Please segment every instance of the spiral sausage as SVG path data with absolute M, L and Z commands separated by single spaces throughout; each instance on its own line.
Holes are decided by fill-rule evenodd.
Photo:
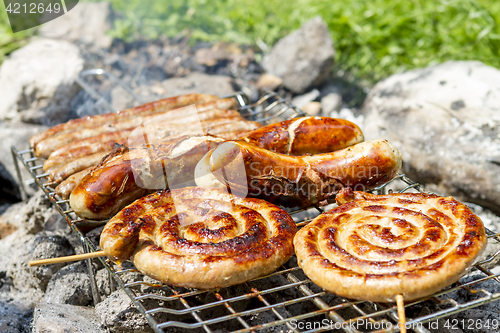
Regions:
M 229 286 L 247 281 L 272 272 L 287 261 L 293 253 L 292 239 L 296 231 L 295 223 L 287 213 L 272 204 L 256 199 L 244 199 L 230 195 L 221 189 L 186 188 L 169 191 L 160 191 L 140 199 L 125 208 L 107 223 L 101 235 L 100 246 L 113 261 L 120 263 L 130 258 L 141 272 L 166 284 L 179 286 L 205 289 Z
M 487 241 L 483 224 L 467 207 L 452 198 L 418 193 L 377 195 L 345 189 L 341 191 L 337 197 L 341 206 L 321 215 L 299 231 L 294 239 L 294 243 L 299 265 L 310 279 L 321 287 L 344 297 L 363 300 L 386 302 L 394 302 L 397 294 L 402 294 L 405 300 L 411 300 L 427 296 L 457 281 L 467 267 L 471 265 L 485 247 Z

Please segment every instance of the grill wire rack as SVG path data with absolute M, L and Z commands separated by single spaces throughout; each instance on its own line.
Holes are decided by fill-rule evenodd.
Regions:
M 321 289 L 308 279 L 297 264 L 295 255 L 287 263 L 271 274 L 237 286 L 213 290 L 197 290 L 163 285 L 141 274 L 131 265 L 119 268 L 104 258 L 98 258 L 108 272 L 110 293 L 120 288 L 126 293 L 139 312 L 144 316 L 155 333 L 162 333 L 183 331 L 196 332 L 318 332 L 330 331 L 355 333 L 360 332 L 371 332 L 382 333 L 399 332 L 397 309 L 395 304 L 376 303 L 344 299 Z M 441 318 L 500 299 L 500 293 L 495 293 L 492 287 L 500 287 L 500 273 L 493 273 L 490 269 L 495 265 L 500 253 L 500 234 L 487 229 L 488 245 L 498 249 L 473 266 L 460 281 L 431 296 L 405 304 L 408 330 L 419 333 L 430 332 L 427 324 Z M 55 194 L 56 183 L 49 183 L 48 176 L 43 170 L 43 160 L 34 157 L 32 149 L 21 150 L 11 147 L 20 184 L 24 190 L 19 162 L 27 169 L 36 184 L 41 188 L 81 241 L 85 252 L 97 251 L 98 247 L 84 232 L 91 227 L 95 227 L 97 222 L 78 218 L 71 209 L 67 200 L 63 200 Z M 302 111 L 272 92 L 268 92 L 259 100 L 251 105 L 245 93 L 234 94 L 240 105 L 240 111 L 244 117 L 266 123 L 277 120 L 303 115 Z M 421 186 L 401 173 L 395 179 L 372 191 L 378 194 L 393 192 L 426 192 Z M 78 82 L 93 98 L 100 99 L 99 95 L 84 79 L 89 76 L 102 75 L 120 85 L 135 98 L 133 92 L 121 81 L 105 70 L 97 69 L 81 72 Z M 290 212 L 300 229 L 316 216 L 335 205 Z M 99 303 L 104 295 L 98 290 L 92 259 L 87 259 L 87 265 L 91 279 L 91 286 L 94 304 Z M 467 294 L 464 302 L 457 301 L 457 292 Z M 423 314 L 419 309 L 425 306 L 432 309 L 431 313 Z M 497 321 L 490 324 L 500 330 L 500 317 Z M 136 99 L 139 105 L 142 100 Z

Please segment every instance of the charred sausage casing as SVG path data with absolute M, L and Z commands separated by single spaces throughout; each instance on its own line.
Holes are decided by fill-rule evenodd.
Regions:
M 81 117 L 83 118 L 73 119 L 67 122 L 55 126 L 30 138 L 30 145 L 35 151 L 39 142 L 55 135 L 67 133 L 86 128 L 90 128 L 112 123 L 141 115 L 146 115 L 151 113 L 164 111 L 188 105 L 195 104 L 206 103 L 218 100 L 217 96 L 201 94 L 190 94 L 172 97 L 144 104 L 130 109 L 124 110 L 114 113 L 108 113 L 100 115 Z
M 208 153 L 201 162 L 209 165 L 204 167 L 210 170 L 219 182 L 228 186 L 235 193 L 261 198 L 286 207 L 306 207 L 320 204 L 323 200 L 332 201 L 340 189 L 348 187 L 357 190 L 370 190 L 395 177 L 400 170 L 402 162 L 400 152 L 386 140 L 375 140 L 359 143 L 353 146 L 337 151 L 309 156 L 291 156 L 273 152 L 241 140 L 239 141 L 227 141 Z
M 310 155 L 330 152 L 345 148 L 361 142 L 365 139 L 360 128 L 355 124 L 347 120 L 343 119 L 324 117 L 301 117 L 265 126 L 248 134 L 241 139 L 257 146 L 274 152 L 293 156 Z
M 131 149 L 122 148 L 115 150 L 102 161 L 94 170 L 87 174 L 70 195 L 70 205 L 78 216 L 94 220 L 103 220 L 111 217 L 128 204 L 154 190 L 167 188 L 167 186 L 179 186 L 193 180 L 194 168 L 201 157 L 224 139 L 211 136 L 183 136 L 155 145 L 147 145 Z
M 84 128 L 75 128 L 72 132 L 63 131 L 55 134 L 42 140 L 37 142 L 33 148 L 36 156 L 45 158 L 49 157 L 52 152 L 57 149 L 72 142 L 94 137 L 101 134 L 110 133 L 136 127 L 144 122 L 151 121 L 155 121 L 157 116 L 164 114 L 168 114 L 168 118 L 172 119 L 176 118 L 181 121 L 186 116 L 186 111 L 182 110 L 174 110 L 187 105 L 176 103 L 167 103 L 161 108 L 154 108 L 154 104 L 148 108 L 138 107 L 145 112 L 139 113 L 132 113 L 133 116 L 124 119 L 107 117 L 112 120 L 119 120 L 114 122 L 101 124 L 94 127 L 89 127 L 86 122 Z M 235 106 L 235 99 L 231 98 L 219 99 L 202 104 L 196 104 L 196 112 L 194 116 L 198 116 L 199 113 L 213 109 L 229 109 Z M 90 118 L 87 123 L 95 122 L 96 119 Z M 124 111 L 126 114 L 129 110 Z M 191 99 L 185 100 L 190 101 Z

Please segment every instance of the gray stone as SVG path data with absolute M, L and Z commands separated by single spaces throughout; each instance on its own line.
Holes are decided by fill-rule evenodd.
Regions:
M 488 209 L 472 203 L 466 203 L 469 208 L 477 215 L 480 217 L 485 227 L 495 232 L 500 232 L 500 216 L 496 215 L 492 211 Z
M 202 73 L 194 72 L 184 77 L 168 79 L 160 83 L 160 87 L 156 89 L 156 93 L 164 98 L 179 95 L 193 93 L 211 94 L 218 96 L 222 96 L 234 93 L 234 90 L 232 84 L 232 80 L 229 76 L 211 75 L 204 74 Z M 146 95 L 144 99 L 149 99 Z
M 92 296 L 91 292 L 90 279 L 87 268 L 86 262 L 81 262 L 71 264 L 64 267 L 55 274 L 48 283 L 45 295 L 45 301 L 48 303 L 77 305 L 89 305 L 92 301 Z
M 500 71 L 476 61 L 451 61 L 442 64 L 394 75 L 378 83 L 368 95 L 364 107 L 365 118 L 364 125 L 364 132 L 367 139 L 379 137 L 387 138 L 401 151 L 403 158 L 403 171 L 411 177 L 424 184 L 435 184 L 426 187 L 439 193 L 452 195 L 490 208 L 496 212 L 500 211 L 500 122 L 500 108 L 498 104 L 500 97 Z
M 498 315 L 500 308 L 499 302 L 488 302 L 488 303 L 469 309 L 463 309 L 458 313 L 449 315 L 440 319 L 435 319 L 431 321 L 431 325 L 427 324 L 423 326 L 436 333 L 446 332 L 455 333 L 459 332 L 470 333 L 492 333 L 497 332 L 500 325 L 500 321 Z M 410 307 L 410 313 L 406 313 L 410 317 L 419 317 L 428 315 L 445 309 L 450 307 L 450 303 L 444 300 L 450 299 L 454 300 L 460 305 L 475 301 L 486 296 L 481 290 L 484 290 L 496 295 L 500 290 L 500 286 L 494 279 L 478 282 L 477 281 L 486 277 L 486 275 L 476 270 L 474 270 L 459 280 L 463 284 L 476 281 L 475 283 L 466 288 L 460 288 L 437 297 L 444 302 L 424 301 L 420 307 Z M 485 327 L 488 321 L 489 321 L 489 327 Z
M 329 93 L 321 99 L 321 103 L 322 109 L 324 114 L 329 114 L 335 111 L 339 111 L 342 105 L 342 95 L 338 93 Z
M 101 325 L 98 317 L 93 308 L 78 306 L 63 304 L 53 304 L 39 303 L 34 310 L 33 329 L 33 333 L 64 333 L 68 332 L 81 333 L 104 333 L 108 331 Z
M 256 85 L 258 89 L 262 89 L 266 88 L 272 90 L 274 90 L 281 85 L 283 81 L 282 79 L 278 77 L 268 73 L 263 73 L 259 78 L 256 84 Z
M 96 311 L 99 315 L 101 319 L 101 323 L 105 325 L 111 333 L 128 333 L 151 332 L 153 331 L 149 325 L 146 319 L 135 307 L 131 300 L 123 290 L 117 290 L 110 295 L 110 296 L 100 303 L 96 305 Z
M 69 242 L 66 238 L 56 235 L 51 237 L 47 237 L 46 241 L 41 242 L 35 246 L 32 257 L 35 260 L 51 258 L 56 258 L 64 256 L 73 255 L 74 251 Z M 44 265 L 31 268 L 32 273 L 40 282 L 40 289 L 45 290 L 49 281 L 55 273 L 57 273 L 67 263 L 58 263 L 60 264 Z
M 10 249 L 12 256 L 7 265 L 7 274 L 12 280 L 13 286 L 19 290 L 30 289 L 35 289 L 40 290 L 43 294 L 49 281 L 54 275 L 65 264 L 49 265 L 34 267 L 29 267 L 28 262 L 35 259 L 44 259 L 59 256 L 73 254 L 73 250 L 67 239 L 60 235 L 42 232 L 33 237 L 26 236 L 20 237 L 20 245 L 15 246 Z M 2 248 L 4 244 L 10 244 L 9 236 L 2 241 Z M 14 236 L 20 236 L 15 231 Z
M 58 270 L 58 266 L 51 266 L 29 267 L 27 263 L 31 260 L 69 254 L 73 253 L 71 244 L 75 243 L 76 234 L 69 234 L 68 227 L 54 231 L 43 231 L 44 224 L 54 219 L 55 212 L 41 190 L 26 202 L 13 205 L 0 217 L 0 224 L 7 224 L 16 230 L 0 240 L 0 253 L 9 254 L 0 256 L 0 300 L 7 300 L 17 306 L 31 308 L 43 298 L 48 279 Z
M 302 26 L 299 30 L 293 32 L 279 41 L 273 48 L 270 53 L 264 57 L 262 64 L 265 70 L 271 74 L 282 78 L 284 86 L 296 93 L 303 93 L 309 88 L 323 83 L 329 76 L 331 72 L 335 52 L 334 51 L 331 37 L 328 31 L 328 27 L 320 17 L 315 17 Z
M 0 90 L 2 94 L 0 101 L 0 120 L 17 120 L 21 119 L 26 122 L 48 125 L 52 125 L 69 120 L 70 111 L 70 101 L 79 90 L 75 80 L 84 65 L 84 60 L 80 54 L 79 49 L 74 45 L 65 41 L 46 39 L 34 39 L 27 45 L 12 53 L 10 57 L 4 61 L 0 69 Z
M 298 107 L 298 108 L 302 108 L 306 105 L 315 100 L 320 96 L 320 94 L 319 90 L 315 89 L 314 89 L 309 92 L 302 95 L 297 96 L 292 99 L 292 104 Z
M 39 32 L 42 37 L 66 40 L 72 42 L 81 42 L 85 44 L 89 44 L 101 48 L 108 48 L 112 42 L 112 37 L 105 34 L 112 27 L 114 15 L 113 11 L 109 2 L 101 2 L 91 3 L 79 2 L 76 6 L 67 13 L 55 20 L 46 23 L 41 26 Z
M 46 196 L 42 191 L 37 191 L 27 202 L 23 202 L 10 206 L 7 210 L 1 217 L 1 219 L 13 225 L 22 230 L 22 232 L 30 234 L 35 234 L 43 229 L 45 222 L 57 211 L 51 206 L 50 202 Z
M 28 234 L 22 229 L 19 229 L 0 241 L 0 253 L 9 253 L 9 256 L 1 256 L 0 261 L 0 271 L 8 278 L 10 287 L 6 291 L 6 296 L 2 299 L 14 299 L 15 302 L 22 304 L 27 307 L 31 307 L 43 297 L 43 292 L 40 288 L 40 281 L 34 275 L 28 265 L 29 260 L 31 260 L 31 251 L 33 251 L 33 247 L 35 236 Z

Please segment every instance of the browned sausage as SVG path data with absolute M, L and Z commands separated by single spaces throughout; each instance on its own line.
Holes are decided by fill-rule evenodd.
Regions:
M 363 141 L 364 139 L 361 129 L 355 124 L 347 120 L 327 117 L 301 117 L 265 126 L 258 130 L 252 132 L 242 139 L 263 148 L 276 152 L 293 156 L 310 155 L 330 152 L 348 147 Z
M 145 143 L 153 144 L 163 141 L 165 137 L 170 137 L 188 134 L 194 135 L 199 134 L 200 130 L 206 130 L 208 126 L 208 132 L 216 130 L 220 127 L 226 128 L 228 124 L 233 124 L 243 118 L 239 116 L 233 117 L 221 118 L 193 123 L 186 124 L 181 127 L 179 124 L 164 123 L 152 124 L 146 127 L 141 131 L 141 135 L 138 135 L 128 138 L 125 145 L 130 148 L 139 146 Z M 66 163 L 61 166 L 57 166 L 46 171 L 50 174 L 49 179 L 56 182 L 61 182 L 71 175 L 84 169 L 98 164 L 99 162 L 107 153 L 105 150 L 88 156 L 83 156 L 72 160 Z M 147 137 L 143 136 L 147 133 Z
M 57 156 L 69 153 L 69 151 L 79 147 L 86 147 L 96 143 L 102 143 L 110 141 L 119 143 L 121 142 L 130 136 L 132 132 L 137 126 L 125 130 L 97 135 L 89 138 L 73 142 L 57 149 L 50 154 L 49 159 L 53 159 Z M 211 109 L 210 110 L 200 111 L 195 115 L 186 116 L 184 111 L 184 118 L 179 120 L 175 120 L 177 122 L 192 122 L 208 120 L 227 117 L 235 117 L 240 116 L 238 112 L 233 110 Z M 161 127 L 163 123 L 167 123 L 171 122 L 171 115 L 179 112 L 175 111 L 171 111 L 172 114 L 168 114 L 168 119 L 165 115 L 160 117 L 160 122 L 152 123 L 154 124 L 149 123 L 148 126 L 154 126 Z M 94 153 L 102 150 L 92 150 Z
M 199 123 L 201 126 L 201 130 L 206 133 L 219 136 L 228 139 L 234 139 L 238 137 L 233 134 L 225 135 L 225 133 L 229 131 L 237 133 L 256 129 L 261 126 L 259 123 L 243 120 L 236 111 L 226 110 L 219 110 L 222 112 L 214 113 L 212 109 L 208 113 L 221 118 L 203 120 L 199 122 L 191 122 L 187 119 L 188 124 L 179 126 L 179 123 L 171 123 L 168 121 L 150 124 L 141 131 L 147 134 L 148 143 L 158 143 L 166 139 L 171 136 L 191 133 L 194 134 L 201 134 Z M 135 147 L 144 143 L 144 137 L 142 133 L 133 135 L 133 130 L 119 131 L 114 135 L 107 133 L 100 136 L 79 141 L 61 148 L 53 153 L 44 163 L 44 171 L 49 172 L 75 160 L 82 157 L 100 152 L 107 152 L 111 151 L 116 143 L 130 147 Z M 200 119 L 206 118 L 205 113 L 200 113 Z
M 156 112 L 160 112 L 193 104 L 199 104 L 211 102 L 219 99 L 217 96 L 201 94 L 190 94 L 172 97 L 148 103 L 143 105 L 113 113 L 108 113 L 100 115 L 90 116 L 74 119 L 62 124 L 57 125 L 43 132 L 31 137 L 30 142 L 31 147 L 35 149 L 38 143 L 43 140 L 54 135 L 68 133 L 75 130 L 86 128 L 90 128 L 120 121 L 141 115 L 145 115 Z
M 49 170 L 49 180 L 60 183 L 61 182 L 70 176 L 74 174 L 90 167 L 96 166 L 100 162 L 103 157 L 107 155 L 107 152 L 100 152 L 94 154 L 76 159 L 54 170 Z
M 87 174 L 95 167 L 93 166 L 81 171 L 76 173 L 72 175 L 58 185 L 55 189 L 56 194 L 64 200 L 68 199 L 71 193 L 81 181 L 84 177 Z
M 395 177 L 400 169 L 402 164 L 400 152 L 385 140 L 375 140 L 359 143 L 353 146 L 337 151 L 309 156 L 291 156 L 273 152 L 241 140 L 239 141 L 228 141 L 220 145 L 209 153 L 203 160 L 205 170 L 210 170 L 221 183 L 229 185 L 232 192 L 265 199 L 271 202 L 288 207 L 307 207 L 320 204 L 325 200 L 334 201 L 336 193 L 342 188 L 347 187 L 357 190 L 369 190 Z M 204 186 L 197 180 L 198 185 Z
M 134 117 L 122 120 L 118 122 L 100 125 L 96 127 L 82 129 L 73 131 L 69 133 L 63 133 L 52 136 L 38 142 L 34 148 L 35 155 L 40 157 L 47 158 L 52 152 L 61 147 L 72 142 L 90 138 L 105 133 L 110 133 L 137 127 L 145 122 L 150 121 L 163 114 L 168 114 L 168 121 L 173 121 L 182 122 L 186 115 L 186 110 L 169 110 L 147 115 L 138 115 Z M 232 98 L 221 99 L 203 104 L 196 105 L 196 113 L 187 117 L 193 117 L 197 120 L 201 113 L 208 110 L 217 109 L 222 110 L 234 107 L 236 101 Z
M 194 168 L 199 159 L 223 140 L 212 136 L 183 136 L 155 145 L 147 145 L 127 151 L 123 149 L 115 151 L 103 160 L 97 167 L 84 177 L 82 181 L 73 191 L 70 196 L 70 205 L 78 216 L 95 220 L 105 219 L 111 217 L 123 207 L 152 190 L 183 184 L 193 180 Z
M 97 153 L 102 152 L 110 152 L 114 148 L 115 144 L 125 145 L 127 138 L 126 136 L 122 136 L 117 138 L 102 142 L 97 142 L 89 144 L 85 146 L 77 147 L 70 149 L 66 152 L 59 155 L 55 155 L 54 157 L 49 157 L 44 163 L 44 171 L 49 172 L 50 170 L 54 170 L 65 164 L 70 162 L 76 159 L 87 156 Z

